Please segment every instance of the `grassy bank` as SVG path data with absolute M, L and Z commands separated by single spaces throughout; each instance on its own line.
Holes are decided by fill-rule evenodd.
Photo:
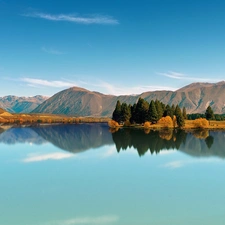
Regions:
M 41 124 L 58 124 L 56 123 L 65 124 L 87 123 L 108 122 L 110 118 L 103 117 L 99 118 L 95 117 L 74 117 L 62 115 L 44 114 L 15 114 L 4 113 L 0 114 L 0 124 L 15 124 L 19 125 L 32 124 L 36 125 Z
M 225 129 L 225 121 L 217 121 L 211 120 L 213 121 L 208 121 L 205 119 L 198 119 L 194 120 L 185 120 L 185 125 L 180 129 L 186 129 L 184 130 L 193 129 Z M 167 123 L 169 124 L 161 123 L 157 123 L 151 124 L 150 122 L 146 122 L 143 124 L 128 124 L 120 125 L 114 121 L 113 122 L 112 120 L 108 122 L 109 127 L 113 128 L 112 129 L 116 128 L 117 129 L 123 127 L 135 128 L 150 129 L 162 129 L 166 128 L 171 129 L 178 128 L 177 124 L 175 123 Z

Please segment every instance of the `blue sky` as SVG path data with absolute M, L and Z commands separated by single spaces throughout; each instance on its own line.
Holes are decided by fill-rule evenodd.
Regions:
M 217 82 L 225 79 L 225 2 L 221 0 L 143 0 L 136 1 L 118 0 L 109 1 L 101 0 L 61 0 L 55 1 L 47 0 L 0 0 L 0 81 L 1 85 L 0 96 L 10 95 L 31 96 L 39 94 L 50 96 L 62 90 L 73 86 L 77 86 L 107 94 L 137 94 L 145 91 L 162 90 L 174 90 L 193 82 Z

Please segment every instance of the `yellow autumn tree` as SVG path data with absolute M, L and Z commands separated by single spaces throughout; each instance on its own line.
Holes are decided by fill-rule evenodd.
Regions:
M 169 127 L 167 128 L 172 127 L 173 127 L 173 121 L 171 117 L 169 116 L 165 116 L 167 117 L 162 117 L 158 122 L 159 125 L 163 127 Z
M 108 124 L 110 128 L 114 128 L 119 127 L 118 121 L 117 123 L 115 120 L 110 120 L 109 122 L 108 120 Z
M 147 120 L 144 124 L 144 129 L 149 129 L 151 125 L 152 124 L 148 121 Z
M 209 121 L 204 118 L 198 118 L 200 119 L 195 119 L 193 122 L 195 128 L 207 128 L 209 125 Z

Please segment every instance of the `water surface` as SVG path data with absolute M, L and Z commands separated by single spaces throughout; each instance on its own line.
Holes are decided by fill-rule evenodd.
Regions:
M 81 224 L 144 225 L 197 225 L 201 224 L 208 225 L 215 224 L 220 225 L 224 224 L 225 218 L 225 178 L 224 174 L 225 164 L 225 144 L 224 140 L 225 132 L 208 131 L 191 133 L 180 131 L 155 131 L 147 132 L 137 129 L 122 129 L 116 132 L 110 132 L 106 124 L 82 124 L 78 125 L 66 125 L 3 129 L 0 130 L 0 224 L 9 225 L 77 225 Z

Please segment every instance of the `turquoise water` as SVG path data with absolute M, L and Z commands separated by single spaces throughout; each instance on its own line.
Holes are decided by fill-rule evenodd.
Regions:
M 1 130 L 0 143 L 0 225 L 81 225 L 85 224 L 140 225 L 199 225 L 224 224 L 225 218 L 225 160 L 225 132 L 191 133 L 166 131 L 162 132 L 152 131 L 147 134 L 142 130 L 122 130 L 111 133 L 106 124 L 83 124 L 75 125 L 48 126 L 32 128 L 13 128 L 6 130 Z

